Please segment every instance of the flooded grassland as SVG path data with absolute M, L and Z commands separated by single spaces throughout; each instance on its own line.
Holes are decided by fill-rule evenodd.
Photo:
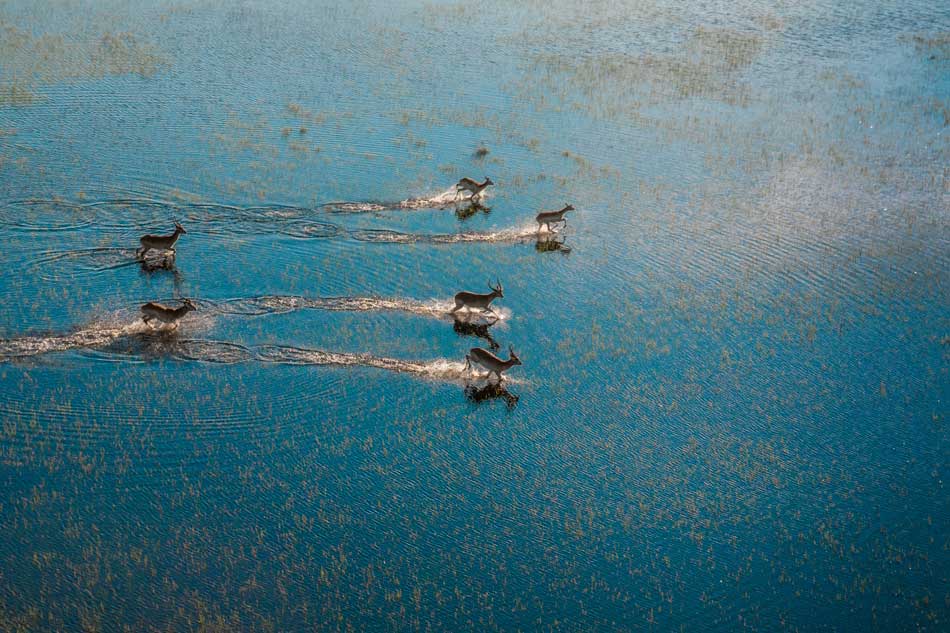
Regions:
M 772 3 L 556 2 L 384 3 L 10 0 L 0 4 L 0 298 L 0 630 L 39 630 L 944 630 L 950 620 L 950 520 L 947 415 L 950 375 L 950 187 L 950 10 L 929 2 Z M 197 307 L 174 328 L 143 324 L 139 305 L 187 299 Z M 465 361 L 473 346 L 521 359 L 498 385 Z M 174 247 L 136 259 L 140 235 L 169 233 L 177 220 L 187 229 Z M 458 290 L 486 293 L 500 281 L 504 289 L 489 311 L 453 311 Z M 479 201 L 455 200 L 458 179 L 493 180 Z M 573 205 L 564 225 L 539 228 L 535 215 Z

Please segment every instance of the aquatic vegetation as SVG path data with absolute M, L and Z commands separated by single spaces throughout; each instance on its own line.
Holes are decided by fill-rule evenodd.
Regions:
M 105 32 L 91 38 L 74 38 L 61 34 L 44 34 L 39 36 L 6 21 L 0 16 L 0 57 L 3 61 L 3 78 L 0 82 L 0 106 L 30 104 L 35 98 L 40 85 L 67 80 L 102 77 L 108 75 L 136 74 L 142 77 L 150 77 L 169 62 L 153 45 L 130 32 Z
M 681 52 L 675 55 L 617 53 L 613 52 L 581 56 L 554 54 L 539 55 L 535 58 L 527 78 L 550 98 L 554 98 L 565 107 L 573 107 L 609 117 L 635 112 L 670 99 L 701 97 L 716 99 L 734 106 L 746 106 L 750 100 L 751 90 L 739 73 L 753 62 L 761 49 L 763 38 L 758 34 L 724 30 L 700 28 L 683 45 Z
M 946 416 L 948 252 L 945 17 L 933 2 L 675 3 L 652 0 L 560 0 L 366 3 L 52 2 L 6 1 L 0 13 L 0 224 L 6 270 L 0 281 L 0 629 L 445 630 L 942 629 L 947 622 Z M 500 320 L 451 318 L 453 293 L 498 277 L 506 282 Z M 502 386 L 463 368 L 469 348 L 504 349 L 512 343 L 524 362 Z M 138 305 L 196 298 L 178 332 L 139 330 Z M 173 260 L 133 261 L 140 234 L 167 231 L 177 220 L 189 231 Z M 460 176 L 497 181 L 484 213 L 451 199 Z M 578 208 L 564 231 L 538 233 L 534 216 L 569 202 Z
M 944 31 L 944 32 L 921 34 L 916 34 L 910 37 L 910 39 L 919 51 L 930 56 L 930 59 L 945 61 L 950 59 L 950 32 Z

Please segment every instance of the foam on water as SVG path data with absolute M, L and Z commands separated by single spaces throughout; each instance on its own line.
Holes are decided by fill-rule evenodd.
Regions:
M 487 372 L 466 368 L 464 362 L 439 359 L 428 361 L 414 361 L 375 356 L 364 353 L 347 353 L 277 345 L 247 346 L 227 341 L 185 338 L 180 335 L 210 329 L 217 314 L 255 315 L 310 308 L 334 310 L 400 310 L 439 318 L 450 317 L 450 302 L 432 300 L 428 302 L 364 297 L 345 297 L 318 299 L 290 296 L 265 296 L 257 298 L 221 302 L 199 301 L 202 309 L 183 318 L 177 329 L 171 326 L 151 327 L 130 310 L 119 311 L 70 333 L 24 336 L 0 340 L 0 363 L 71 350 L 83 350 L 95 357 L 108 360 L 145 360 L 165 357 L 191 361 L 228 364 L 254 361 L 271 364 L 361 366 L 417 375 L 440 381 L 467 383 L 487 376 Z M 462 315 L 470 322 L 479 322 L 481 315 Z M 511 316 L 506 309 L 497 316 L 501 319 Z
M 468 369 L 465 363 L 442 358 L 429 361 L 414 361 L 375 356 L 368 354 L 346 353 L 286 346 L 271 345 L 258 347 L 256 359 L 262 362 L 269 363 L 295 365 L 327 365 L 371 367 L 399 373 L 409 373 L 433 380 L 466 384 L 472 381 L 486 378 L 488 374 L 473 367 Z
M 317 208 L 323 211 L 331 213 L 375 213 L 389 210 L 406 209 L 410 210 L 421 209 L 444 209 L 462 202 L 471 201 L 471 195 L 467 193 L 457 195 L 455 187 L 453 186 L 438 193 L 416 197 L 412 197 L 395 202 L 377 201 L 339 201 L 322 204 Z M 479 200 L 485 200 L 489 195 L 487 190 L 479 196 Z
M 73 332 L 59 334 L 37 335 L 0 339 L 0 363 L 40 355 L 77 349 L 104 349 L 120 340 L 145 337 L 162 338 L 176 338 L 180 332 L 206 330 L 213 322 L 213 315 L 192 313 L 181 319 L 177 330 L 170 326 L 152 327 L 142 321 L 138 314 L 123 309 L 103 319 L 97 320 Z
M 148 327 L 143 321 L 138 321 L 119 326 L 91 326 L 69 334 L 45 336 L 31 336 L 0 340 L 0 361 L 80 348 L 92 348 L 104 346 L 123 336 L 130 336 L 145 332 Z
M 248 346 L 226 341 L 181 338 L 172 330 L 154 330 L 140 320 L 115 326 L 101 325 L 91 326 L 70 334 L 46 336 L 31 336 L 0 340 L 0 363 L 19 359 L 75 349 L 90 350 L 95 356 L 111 360 L 137 360 L 167 357 L 190 361 L 227 364 L 255 361 L 267 364 L 338 366 L 363 366 L 401 373 L 408 373 L 433 380 L 465 384 L 488 377 L 488 372 L 466 367 L 465 363 L 442 358 L 429 361 L 415 361 L 376 356 L 364 353 L 350 353 L 277 345 Z
M 431 318 L 461 320 L 474 324 L 507 320 L 511 317 L 511 311 L 505 308 L 494 307 L 495 316 L 486 316 L 480 313 L 461 310 L 454 314 L 450 311 L 455 307 L 455 301 L 434 299 L 423 301 L 411 299 L 358 296 L 345 297 L 308 297 L 293 295 L 265 295 L 260 297 L 240 298 L 217 302 L 213 301 L 202 301 L 202 308 L 218 313 L 254 316 L 259 315 L 281 313 L 304 309 L 315 309 L 333 311 L 352 311 L 356 312 L 385 311 L 405 312 Z
M 474 242 L 499 243 L 512 243 L 529 241 L 556 234 L 556 231 L 544 229 L 539 230 L 536 224 L 528 224 L 518 227 L 487 232 L 463 232 L 451 234 L 428 234 L 406 233 L 383 229 L 363 229 L 350 231 L 349 234 L 353 239 L 364 242 L 409 244 L 414 243 L 449 244 Z
M 458 194 L 454 186 L 434 195 L 415 198 L 411 198 L 404 200 L 399 203 L 399 208 L 410 209 L 435 208 L 444 208 L 459 202 L 468 201 L 472 199 L 471 194 L 466 193 Z M 484 190 L 479 197 L 480 201 L 486 199 L 489 195 L 488 190 Z
M 451 234 L 417 234 L 378 229 L 349 230 L 336 224 L 309 219 L 307 215 L 315 211 L 335 213 L 364 213 L 398 209 L 446 208 L 459 202 L 469 201 L 469 197 L 456 198 L 452 188 L 433 195 L 394 202 L 335 202 L 323 204 L 313 209 L 281 205 L 268 205 L 243 207 L 212 203 L 179 203 L 151 199 L 123 198 L 80 203 L 58 200 L 24 200 L 11 202 L 0 208 L 0 224 L 21 231 L 79 231 L 95 225 L 97 233 L 115 233 L 121 239 L 137 245 L 137 238 L 144 233 L 170 229 L 172 221 L 180 221 L 192 233 L 228 237 L 258 235 L 264 233 L 279 234 L 301 239 L 325 239 L 347 235 L 359 241 L 397 243 L 415 243 L 516 242 L 557 233 L 544 228 L 540 230 L 535 224 L 489 232 L 466 232 Z M 41 259 L 42 263 L 64 258 L 93 258 L 111 254 L 113 258 L 108 264 L 118 264 L 116 257 L 125 251 L 117 248 L 99 248 L 52 252 Z

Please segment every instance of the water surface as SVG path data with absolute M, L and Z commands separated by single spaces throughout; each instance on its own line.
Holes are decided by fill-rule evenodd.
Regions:
M 0 5 L 0 229 L 6 273 L 0 277 L 0 628 L 9 630 L 412 630 L 608 630 L 653 629 L 943 630 L 950 620 L 947 398 L 950 384 L 948 125 L 950 120 L 950 9 L 931 2 L 681 3 L 660 2 L 377 3 L 165 1 L 11 2 Z M 523 360 L 502 388 L 490 385 L 463 364 L 469 347 L 494 348 L 504 357 L 510 344 Z M 484 291 L 495 278 L 504 282 L 496 320 L 478 316 L 458 325 L 447 313 L 458 290 Z M 137 319 L 139 304 L 185 297 L 199 306 L 175 332 L 152 332 Z M 158 252 L 144 266 L 133 260 L 139 234 L 168 232 L 177 220 L 187 227 L 173 259 Z M 496 184 L 477 208 L 452 201 L 455 181 L 489 175 Z M 558 233 L 538 233 L 533 216 L 571 202 L 577 209 Z

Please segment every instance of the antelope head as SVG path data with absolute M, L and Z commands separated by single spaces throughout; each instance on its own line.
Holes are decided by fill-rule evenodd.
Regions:
M 493 286 L 489 279 L 488 286 L 497 297 L 504 297 L 502 284 L 501 284 L 500 280 L 496 279 L 497 286 Z
M 483 185 L 487 186 L 488 185 L 494 185 L 493 181 L 486 175 L 484 180 Z
M 181 300 L 183 305 L 183 306 L 188 309 L 185 311 L 195 311 L 198 309 L 197 308 L 193 302 L 189 299 L 186 298 Z
M 562 212 L 572 211 L 576 209 L 570 204 L 566 204 L 564 208 L 563 207 Z
M 522 365 L 522 362 L 515 352 L 512 345 L 509 345 L 509 362 L 512 365 Z
M 177 231 L 183 234 L 188 233 L 180 223 L 176 222 L 175 227 Z

